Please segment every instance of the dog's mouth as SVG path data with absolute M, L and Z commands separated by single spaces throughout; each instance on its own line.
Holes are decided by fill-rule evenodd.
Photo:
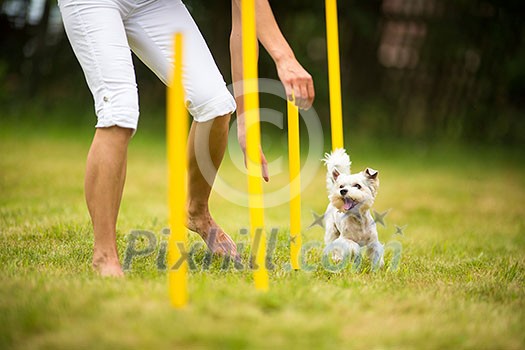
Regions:
M 344 197 L 343 200 L 344 201 L 343 208 L 346 212 L 347 211 L 352 209 L 359 203 L 353 200 L 348 197 Z

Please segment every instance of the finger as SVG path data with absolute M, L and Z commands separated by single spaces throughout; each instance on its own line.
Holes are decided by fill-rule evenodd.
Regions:
M 300 86 L 301 90 L 302 102 L 301 108 L 303 109 L 307 109 L 309 106 L 309 101 L 307 85 L 304 81 Z
M 312 78 L 310 78 L 307 84 L 308 100 L 308 104 L 306 108 L 307 109 L 309 109 L 313 104 L 313 102 L 315 98 L 315 91 Z
M 303 102 L 303 98 L 300 86 L 300 85 L 296 83 L 293 85 L 294 97 L 294 103 L 298 108 L 302 108 Z
M 269 182 L 269 176 L 268 165 L 269 164 L 266 163 L 262 164 L 262 176 L 265 182 Z
M 263 152 L 261 151 L 261 163 L 262 175 L 263 179 L 267 182 L 269 182 L 269 178 L 268 163 Z
M 293 101 L 293 91 L 292 86 L 288 83 L 283 83 L 285 90 L 286 96 L 288 101 Z

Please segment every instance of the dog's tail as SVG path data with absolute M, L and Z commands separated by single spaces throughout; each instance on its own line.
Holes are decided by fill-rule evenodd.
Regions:
M 330 153 L 326 153 L 323 161 L 327 167 L 326 184 L 329 192 L 334 182 L 334 173 L 341 174 L 351 174 L 351 162 L 349 156 L 343 148 L 339 148 Z

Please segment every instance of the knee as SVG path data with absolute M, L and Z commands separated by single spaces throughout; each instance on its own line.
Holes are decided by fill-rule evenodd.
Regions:
M 231 119 L 231 113 L 229 113 L 224 115 L 216 117 L 214 120 L 214 125 L 218 125 L 222 126 L 226 125 L 228 126 Z
M 97 128 L 97 134 L 103 134 L 116 138 L 124 140 L 128 140 L 132 137 L 134 130 L 135 129 L 113 125 L 115 126 Z
M 127 147 L 130 140 L 133 135 L 134 129 L 121 127 L 117 126 L 110 126 L 112 127 L 97 128 L 96 130 L 94 142 L 98 144 L 104 144 L 109 146 L 118 147 Z
M 207 121 L 202 122 L 195 120 L 194 121 L 195 125 L 201 130 L 220 129 L 225 129 L 229 128 L 229 124 L 231 117 L 231 113 L 228 113 L 228 114 L 217 116 Z

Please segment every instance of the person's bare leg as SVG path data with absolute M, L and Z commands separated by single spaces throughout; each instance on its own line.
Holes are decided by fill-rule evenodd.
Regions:
M 230 114 L 205 122 L 193 122 L 190 131 L 188 142 L 188 159 L 189 163 L 188 174 L 188 200 L 187 204 L 188 218 L 188 228 L 197 233 L 202 237 L 212 252 L 222 255 L 228 255 L 237 256 L 236 246 L 230 236 L 224 232 L 211 216 L 209 209 L 208 202 L 214 180 L 223 158 L 228 138 Z
M 85 196 L 94 231 L 94 242 L 93 269 L 103 276 L 113 276 L 118 277 L 123 276 L 116 245 L 116 224 L 126 176 L 127 152 L 128 144 L 132 134 L 132 129 L 116 127 L 97 128 L 87 159 L 85 186 Z

